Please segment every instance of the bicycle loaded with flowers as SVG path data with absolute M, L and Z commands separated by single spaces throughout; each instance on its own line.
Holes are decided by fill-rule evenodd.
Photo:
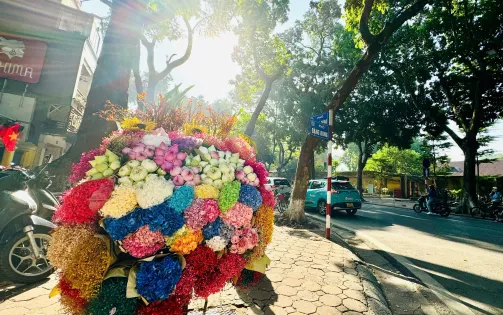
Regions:
M 48 257 L 59 270 L 59 282 L 52 295 L 59 293 L 64 310 L 72 314 L 183 314 L 192 298 L 205 298 L 220 291 L 228 283 L 243 287 L 256 283 L 268 260 L 264 250 L 272 240 L 274 196 L 265 187 L 267 172 L 263 164 L 257 161 L 255 149 L 245 138 L 229 133 L 231 123 L 225 124 L 227 131 L 216 128 L 210 133 L 204 125 L 199 128 L 186 127 L 197 125 L 194 121 L 176 124 L 176 130 L 165 131 L 153 120 L 131 115 L 123 118 L 122 129 L 105 138 L 99 148 L 83 154 L 80 162 L 73 166 L 69 181 L 75 186 L 65 194 L 63 204 L 56 212 L 53 220 L 58 226 L 53 232 Z

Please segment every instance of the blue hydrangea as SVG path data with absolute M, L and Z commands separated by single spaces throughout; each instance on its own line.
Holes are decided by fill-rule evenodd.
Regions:
M 168 201 L 168 205 L 169 207 L 174 209 L 176 212 L 180 213 L 190 206 L 193 200 L 194 196 L 194 188 L 191 186 L 182 186 L 175 190 L 174 194 L 170 197 Z
M 258 210 L 258 209 L 262 204 L 262 197 L 259 191 L 254 187 L 250 185 L 241 185 L 239 199 L 238 201 L 252 208 L 254 212 Z
M 148 224 L 151 231 L 155 232 L 160 231 L 165 236 L 171 236 L 179 229 L 183 226 L 185 222 L 183 214 L 177 212 L 172 208 L 168 206 L 168 201 L 165 202 L 147 209 L 143 210 L 143 220 L 144 224 Z
M 220 217 L 219 216 L 216 220 L 205 225 L 202 230 L 203 236 L 205 240 L 208 240 L 215 236 L 219 236 L 220 229 L 223 223 Z
M 167 256 L 159 260 L 154 260 L 141 263 L 136 275 L 136 286 L 138 293 L 142 296 L 149 302 L 155 302 L 161 300 L 167 299 L 180 279 L 182 273 L 182 269 L 178 259 L 172 256 Z
M 144 209 L 137 208 L 132 212 L 126 215 L 117 219 L 111 218 L 106 218 L 104 222 L 105 229 L 113 240 L 115 241 L 124 239 L 128 234 L 136 232 L 140 227 L 144 225 L 142 215 Z

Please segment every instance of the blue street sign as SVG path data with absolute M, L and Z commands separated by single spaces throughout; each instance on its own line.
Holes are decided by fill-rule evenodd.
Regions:
M 312 136 L 320 138 L 324 140 L 329 140 L 329 121 L 328 123 L 329 116 L 328 112 L 321 114 L 312 116 L 310 119 L 309 124 L 309 134 Z

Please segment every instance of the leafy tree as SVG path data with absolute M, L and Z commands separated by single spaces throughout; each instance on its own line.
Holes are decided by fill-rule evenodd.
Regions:
M 276 35 L 272 34 L 276 25 L 286 21 L 288 9 L 289 0 L 273 1 L 242 1 L 238 11 L 242 19 L 235 31 L 239 38 L 239 42 L 232 55 L 232 59 L 240 65 L 241 71 L 232 82 L 236 87 L 236 93 L 239 99 L 246 103 L 251 103 L 257 92 L 262 91 L 246 129 L 245 134 L 250 137 L 254 134 L 255 127 L 258 117 L 263 110 L 272 89 L 272 84 L 287 73 L 288 66 L 291 55 L 283 41 Z
M 495 0 L 472 1 L 464 0 L 438 0 L 434 5 L 401 31 L 387 53 L 387 62 L 397 81 L 429 123 L 430 131 L 437 133 L 446 132 L 464 153 L 463 202 L 465 209 L 474 204 L 476 199 L 475 170 L 477 151 L 480 146 L 477 140 L 480 131 L 494 123 L 503 113 L 502 101 L 503 91 L 501 87 L 503 80 L 503 60 L 500 56 L 503 52 L 503 34 L 500 29 L 503 22 L 503 2 Z M 460 136 L 448 126 L 447 121 L 454 121 L 464 135 Z
M 419 120 L 415 119 L 416 111 L 403 96 L 393 79 L 385 75 L 377 66 L 373 66 L 352 93 L 345 106 L 338 111 L 334 123 L 334 133 L 336 142 L 343 145 L 350 143 L 355 143 L 358 151 L 357 160 L 357 189 L 363 193 L 363 170 L 372 153 L 385 143 L 402 148 L 409 148 L 413 138 L 420 132 Z
M 354 143 L 349 143 L 346 147 L 342 156 L 340 160 L 340 162 L 346 165 L 349 171 L 353 172 L 357 171 L 358 165 L 358 159 L 359 151 L 358 146 Z
M 426 134 L 416 140 L 412 147 L 412 149 L 419 153 L 422 159 L 426 158 L 430 160 L 433 170 L 432 174 L 434 178 L 435 176 L 443 174 L 447 174 L 450 170 L 449 161 L 450 163 L 450 158 L 444 152 L 444 150 L 449 149 L 452 145 L 445 134 L 441 134 L 437 136 L 434 136 L 428 133 Z
M 328 109 L 337 110 L 343 106 L 346 100 L 354 89 L 361 78 L 373 62 L 390 37 L 407 21 L 422 11 L 425 5 L 434 0 L 396 1 L 380 1 L 378 5 L 374 6 L 374 0 L 355 0 L 346 2 L 345 9 L 348 14 L 345 21 L 350 29 L 355 30 L 358 23 L 358 31 L 362 41 L 363 51 L 352 69 L 347 74 L 344 80 L 339 80 L 337 89 L 326 104 Z M 291 203 L 285 215 L 290 221 L 301 221 L 305 220 L 304 207 L 304 201 L 309 174 L 308 166 L 312 158 L 312 153 L 321 141 L 313 137 L 307 136 L 301 148 L 294 187 L 292 194 Z M 314 7 L 323 6 L 324 1 L 316 2 L 312 1 L 310 5 Z M 380 20 L 374 17 L 385 17 L 384 23 L 379 24 L 373 23 Z M 362 12 L 359 14 L 349 14 L 349 12 Z M 385 6 L 384 15 L 382 8 L 383 4 Z
M 385 146 L 372 155 L 372 156 L 368 161 L 365 170 L 377 172 L 380 178 L 385 181 L 390 175 L 402 174 L 409 175 L 420 175 L 422 172 L 422 162 L 421 155 L 417 152 L 411 149 L 402 150 L 397 147 L 386 144 Z M 381 187 L 383 186 L 381 181 Z

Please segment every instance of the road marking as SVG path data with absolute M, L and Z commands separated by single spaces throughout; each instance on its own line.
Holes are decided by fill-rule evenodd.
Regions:
M 369 242 L 378 248 L 385 251 L 401 264 L 409 270 L 439 297 L 453 313 L 465 315 L 474 315 L 471 309 L 462 303 L 471 303 L 461 298 L 455 296 L 447 290 L 427 273 L 415 266 L 412 262 L 400 255 L 394 253 L 392 249 L 383 244 L 373 237 L 363 232 L 354 229 L 338 222 L 336 223 L 332 222 L 332 226 L 348 230 L 354 233 L 360 238 Z

